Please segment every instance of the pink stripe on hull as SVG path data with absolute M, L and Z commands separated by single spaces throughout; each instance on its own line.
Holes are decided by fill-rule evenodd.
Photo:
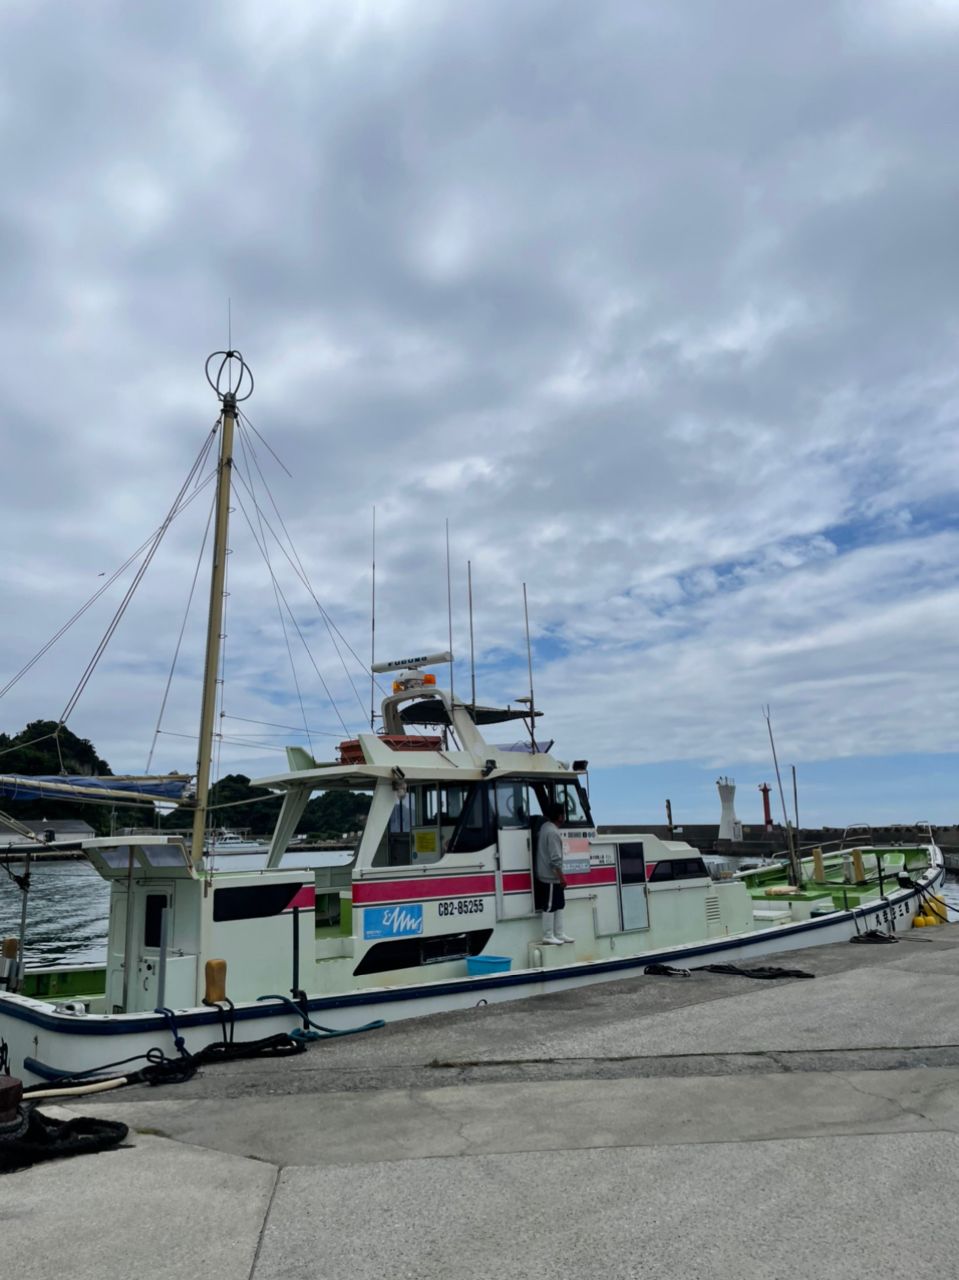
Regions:
M 354 883 L 352 887 L 352 900 L 355 905 L 367 905 L 405 901 L 423 901 L 438 898 L 489 895 L 495 892 L 495 877 L 491 874 L 483 874 L 395 880 L 372 883 Z
M 303 885 L 297 892 L 288 904 L 285 910 L 291 910 L 294 908 L 315 908 L 315 886 Z
M 610 885 L 616 883 L 616 871 L 614 867 L 598 867 L 592 869 L 587 873 L 575 873 L 567 876 L 567 884 L 571 887 L 586 885 L 594 886 L 601 885 Z

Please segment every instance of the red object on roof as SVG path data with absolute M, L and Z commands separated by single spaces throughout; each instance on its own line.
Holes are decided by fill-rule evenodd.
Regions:
M 378 735 L 379 740 L 397 752 L 414 751 L 436 751 L 441 749 L 443 741 L 441 736 L 413 735 Z M 366 763 L 359 740 L 345 740 L 339 744 L 340 764 L 362 764 Z

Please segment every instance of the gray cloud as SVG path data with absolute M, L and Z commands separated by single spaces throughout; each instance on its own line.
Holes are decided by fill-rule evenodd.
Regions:
M 529 581 L 544 693 L 559 737 L 610 760 L 751 758 L 758 701 L 783 704 L 783 731 L 809 756 L 952 748 L 943 718 L 929 715 L 952 687 L 948 616 L 956 590 L 950 509 L 956 474 L 956 187 L 950 130 L 959 110 L 959 31 L 952 6 L 742 4 L 354 4 L 11 5 L 0 18 L 0 131 L 5 179 L 0 197 L 0 411 L 3 423 L 4 669 L 12 672 L 161 518 L 216 411 L 200 375 L 203 357 L 226 340 L 226 298 L 232 298 L 235 337 L 258 374 L 250 415 L 293 472 L 275 479 L 275 494 L 323 602 L 366 656 L 371 506 L 377 504 L 382 645 L 400 650 L 445 640 L 444 517 L 451 517 L 457 572 L 457 650 L 466 652 L 462 565 L 474 560 L 484 677 L 498 696 L 522 691 L 520 581 Z M 113 764 L 139 768 L 192 574 L 203 498 L 159 558 L 146 598 L 76 713 Z M 238 511 L 228 643 L 238 714 L 290 722 L 286 651 L 269 582 L 240 556 L 244 520 Z M 21 686 L 4 701 L 4 727 L 58 710 L 97 635 L 91 622 L 45 663 L 39 693 Z M 350 725 L 360 710 L 330 642 L 300 587 L 290 593 Z M 185 733 L 195 720 L 198 637 L 191 634 L 171 715 Z M 309 695 L 321 728 L 341 731 L 321 692 Z M 186 740 L 166 746 L 163 768 L 189 760 Z M 251 768 L 268 756 L 238 745 L 226 756 Z

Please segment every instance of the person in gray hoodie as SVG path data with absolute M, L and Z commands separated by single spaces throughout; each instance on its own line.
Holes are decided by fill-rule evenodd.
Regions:
M 562 805 L 554 803 L 545 806 L 545 819 L 538 834 L 536 849 L 534 887 L 534 897 L 537 908 L 542 912 L 544 944 L 555 945 L 574 942 L 572 938 L 565 934 L 563 925 L 566 879 L 563 868 L 562 838 L 557 824 L 566 816 Z

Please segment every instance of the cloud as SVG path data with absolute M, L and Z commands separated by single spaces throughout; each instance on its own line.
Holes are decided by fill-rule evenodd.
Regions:
M 521 584 L 528 583 L 539 693 L 562 749 L 599 761 L 748 760 L 763 750 L 759 704 L 772 702 L 782 734 L 808 758 L 954 750 L 951 623 L 956 603 L 957 378 L 954 363 L 959 275 L 950 130 L 959 108 L 959 32 L 951 5 L 883 6 L 625 5 L 287 4 L 269 16 L 253 1 L 228 7 L 9 5 L 0 20 L 4 178 L 0 202 L 0 411 L 3 417 L 4 670 L 12 673 L 161 520 L 216 414 L 201 362 L 232 333 L 258 377 L 248 414 L 292 474 L 278 470 L 258 436 L 248 435 L 316 592 L 360 659 L 368 656 L 372 506 L 377 506 L 378 653 L 446 645 L 445 522 L 452 526 L 456 652 L 466 655 L 465 560 L 473 562 L 481 690 L 510 699 L 526 687 Z M 286 645 L 292 650 L 309 720 L 331 742 L 368 716 L 369 681 L 272 544 L 271 561 L 343 718 L 341 722 L 251 549 L 258 521 L 241 485 L 230 568 L 227 711 L 249 719 L 294 725 L 301 716 Z M 209 511 L 205 492 L 176 525 L 75 716 L 115 767 L 142 767 Z M 4 728 L 60 710 L 110 614 L 85 619 L 0 706 Z M 189 625 L 168 709 L 172 733 L 194 731 L 202 626 Z M 275 767 L 281 741 L 245 721 L 222 760 L 254 772 Z M 156 757 L 161 768 L 189 765 L 191 742 L 170 737 Z

